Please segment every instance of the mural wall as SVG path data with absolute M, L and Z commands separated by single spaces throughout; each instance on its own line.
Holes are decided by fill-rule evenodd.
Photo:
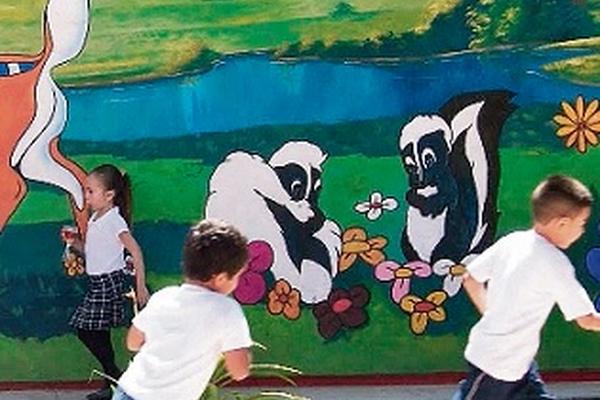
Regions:
M 17 2 L 0 2 L 0 156 L 0 381 L 85 380 L 95 365 L 66 324 L 86 288 L 80 260 L 62 259 L 61 226 L 74 224 L 84 231 L 86 222 L 82 185 L 86 170 L 108 161 L 129 172 L 133 182 L 134 234 L 143 248 L 151 290 L 180 282 L 179 253 L 187 227 L 201 217 L 223 218 L 237 225 L 250 238 L 251 263 L 233 296 L 244 305 L 255 339 L 269 348 L 256 358 L 293 365 L 309 375 L 409 374 L 464 370 L 462 352 L 477 315 L 461 288 L 465 266 L 500 235 L 529 225 L 528 197 L 535 184 L 550 173 L 570 173 L 596 190 L 600 125 L 599 74 L 600 1 L 367 0 L 282 0 L 275 6 L 259 0 L 157 0 L 131 1 L 127 8 L 117 0 L 32 0 Z M 578 331 L 555 312 L 548 323 L 538 361 L 545 370 L 600 369 L 600 355 L 595 336 Z M 568 253 L 591 297 L 597 296 L 600 279 L 600 228 L 596 206 L 586 234 Z M 115 340 L 122 366 L 128 358 L 120 331 Z

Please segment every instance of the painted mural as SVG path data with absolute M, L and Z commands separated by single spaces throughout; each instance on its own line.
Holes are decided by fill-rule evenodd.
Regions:
M 529 225 L 528 196 L 537 182 L 550 173 L 570 173 L 597 190 L 599 119 L 600 1 L 368 0 L 282 0 L 276 5 L 259 0 L 131 0 L 126 8 L 117 0 L 29 0 L 16 3 L 0 0 L 0 185 L 0 381 L 85 380 L 95 366 L 66 324 L 85 288 L 81 257 L 63 260 L 64 245 L 58 236 L 62 225 L 76 225 L 84 232 L 86 215 L 81 186 L 85 171 L 107 161 L 127 171 L 132 179 L 134 230 L 144 252 L 151 291 L 179 281 L 180 248 L 188 225 L 203 217 L 221 218 L 236 224 L 249 238 L 250 263 L 233 295 L 244 306 L 255 339 L 269 347 L 268 360 L 293 365 L 309 375 L 411 374 L 464 370 L 462 351 L 477 314 L 461 289 L 465 266 L 500 235 Z M 546 370 L 600 369 L 600 355 L 595 337 L 578 331 L 555 313 L 546 327 L 539 363 Z M 587 234 L 567 253 L 599 308 L 600 256 L 599 215 L 595 206 Z M 119 344 L 119 362 L 124 365 L 129 355 Z M 57 357 L 65 361 L 60 369 L 54 367 Z

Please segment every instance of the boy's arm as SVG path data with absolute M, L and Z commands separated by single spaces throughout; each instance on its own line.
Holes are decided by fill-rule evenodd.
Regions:
M 145 342 L 145 337 L 144 332 L 132 325 L 129 330 L 126 339 L 126 345 L 128 350 L 136 352 L 140 349 Z
M 226 369 L 234 380 L 239 381 L 245 379 L 249 375 L 250 371 L 251 354 L 249 348 L 244 348 L 240 349 L 232 350 L 224 353 L 225 365 Z
M 144 306 L 147 302 L 149 298 L 149 293 L 146 286 L 145 275 L 145 270 L 141 248 L 129 231 L 119 233 L 119 237 L 124 246 L 132 255 L 136 279 L 136 292 L 137 300 L 140 306 Z
M 577 318 L 575 320 L 578 326 L 585 330 L 596 331 L 600 331 L 600 314 L 595 313 L 591 313 Z
M 484 283 L 479 282 L 472 277 L 467 271 L 463 276 L 463 286 L 467 293 L 470 299 L 480 313 L 483 314 L 486 309 L 486 300 L 487 290 Z

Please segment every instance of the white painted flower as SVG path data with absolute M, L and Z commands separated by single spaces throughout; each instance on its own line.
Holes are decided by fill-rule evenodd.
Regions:
M 466 266 L 474 260 L 479 254 L 468 254 L 459 264 L 449 259 L 441 259 L 434 263 L 433 267 L 433 271 L 436 275 L 445 277 L 443 283 L 443 290 L 451 297 L 455 296 L 461 289 L 463 281 L 463 276 L 466 271 Z
M 357 203 L 354 208 L 357 212 L 365 214 L 369 220 L 377 220 L 382 214 L 384 210 L 393 210 L 397 208 L 398 204 L 397 200 L 392 197 L 387 198 L 383 198 L 383 196 L 380 192 L 376 192 L 371 193 L 369 201 Z

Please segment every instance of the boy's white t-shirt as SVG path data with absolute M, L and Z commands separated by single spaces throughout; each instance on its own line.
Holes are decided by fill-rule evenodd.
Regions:
M 541 330 L 553 307 L 557 303 L 567 322 L 596 311 L 586 292 L 576 278 L 574 268 L 565 254 L 546 239 L 532 230 L 511 233 L 498 241 L 473 261 L 466 269 L 477 282 L 487 283 L 486 309 L 480 320 L 471 330 L 464 356 L 469 362 L 496 379 L 507 381 L 518 381 L 529 370 L 539 346 Z
M 129 231 L 127 224 L 119 212 L 118 207 L 113 207 L 100 217 L 96 219 L 96 212 L 91 216 L 88 225 L 85 242 L 86 274 L 91 275 L 97 275 L 109 273 L 125 268 L 124 253 L 124 247 L 119 237 L 120 233 Z
M 161 290 L 153 295 L 146 306 L 133 320 L 133 325 L 145 334 L 145 342 L 119 381 L 119 386 L 130 396 L 136 400 L 198 400 L 205 389 L 222 353 L 233 350 L 252 347 L 252 342 L 248 325 L 240 305 L 231 298 L 196 285 L 184 284 L 177 287 L 169 287 Z

